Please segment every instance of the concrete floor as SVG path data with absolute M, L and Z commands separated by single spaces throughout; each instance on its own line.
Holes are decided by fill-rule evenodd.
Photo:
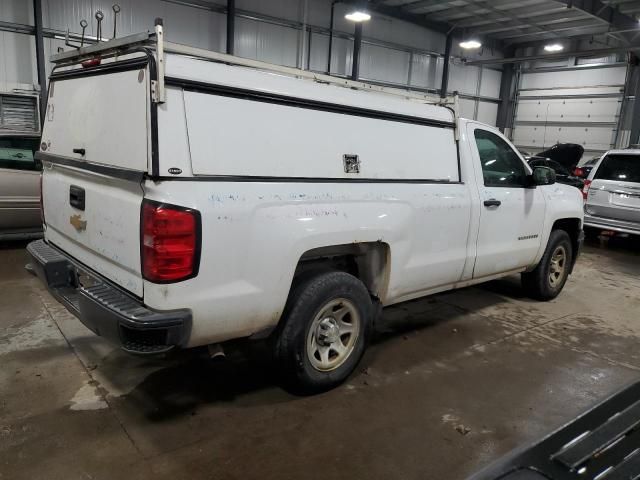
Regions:
M 640 378 L 640 240 L 616 239 L 605 245 L 588 245 L 562 295 L 551 303 L 538 303 L 522 297 L 517 277 L 409 303 L 386 310 L 373 343 L 359 369 L 345 385 L 324 395 L 302 398 L 289 395 L 272 383 L 268 364 L 258 349 L 233 355 L 221 364 L 191 353 L 163 362 L 127 356 L 94 336 L 45 292 L 38 281 L 24 271 L 24 244 L 0 245 L 0 479 L 7 479 L 233 479 L 344 478 L 461 479 L 515 447 L 539 438 L 621 387 Z

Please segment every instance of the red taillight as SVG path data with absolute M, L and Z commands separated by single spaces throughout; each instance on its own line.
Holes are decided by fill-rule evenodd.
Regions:
M 39 179 L 39 190 L 40 196 L 39 200 L 40 210 L 40 216 L 42 224 L 44 225 L 45 221 L 44 211 L 43 200 L 43 175 L 41 171 Z
M 590 184 L 593 182 L 590 180 L 585 180 L 582 191 L 583 196 L 584 200 L 586 200 L 588 196 L 588 192 L 590 187 Z
M 585 173 L 583 169 L 579 167 L 578 167 L 574 169 L 573 175 L 579 177 L 584 177 L 585 175 Z
M 81 64 L 83 68 L 89 68 L 99 66 L 101 63 L 101 58 L 99 57 L 94 57 L 96 58 L 89 59 L 82 62 Z
M 158 283 L 174 282 L 193 277 L 197 274 L 199 258 L 200 238 L 200 215 L 197 211 L 169 205 L 145 201 L 142 206 L 141 224 L 142 260 L 142 273 L 147 280 Z

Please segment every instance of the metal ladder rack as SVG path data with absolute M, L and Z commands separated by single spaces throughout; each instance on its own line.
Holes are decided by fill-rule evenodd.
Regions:
M 259 69 L 278 73 L 298 78 L 311 80 L 320 83 L 334 85 L 357 90 L 372 91 L 395 96 L 425 104 L 449 107 L 457 118 L 458 106 L 458 95 L 441 98 L 435 95 L 420 93 L 400 88 L 386 87 L 376 85 L 308 71 L 235 56 L 171 42 L 165 42 L 162 21 L 157 19 L 154 32 L 145 32 L 131 35 L 95 44 L 72 51 L 52 55 L 51 62 L 61 67 L 74 65 L 82 61 L 99 55 L 114 56 L 128 53 L 136 48 L 147 47 L 155 49 L 155 56 L 158 79 L 155 88 L 156 93 L 155 98 L 158 103 L 163 103 L 165 99 L 164 80 L 164 62 L 166 53 L 182 55 L 210 61 Z

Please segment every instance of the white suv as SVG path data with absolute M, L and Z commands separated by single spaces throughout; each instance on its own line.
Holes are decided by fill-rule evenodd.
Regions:
M 584 226 L 640 235 L 640 149 L 628 149 L 626 150 L 611 150 L 604 155 L 592 170 L 584 185 L 583 194 L 585 202 Z

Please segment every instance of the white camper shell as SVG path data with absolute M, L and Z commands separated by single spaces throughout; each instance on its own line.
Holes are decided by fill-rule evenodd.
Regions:
M 378 307 L 519 272 L 529 293 L 544 300 L 558 295 L 575 261 L 582 237 L 582 200 L 579 190 L 554 183 L 553 174 L 543 167 L 533 172 L 505 137 L 492 127 L 457 118 L 456 97 L 441 98 L 336 78 L 164 42 L 160 24 L 154 31 L 55 55 L 39 157 L 44 164 L 43 197 L 45 240 L 28 246 L 36 270 L 55 295 L 91 329 L 133 353 L 162 353 L 171 349 L 207 345 L 245 337 L 271 339 L 280 370 L 293 385 L 309 390 L 328 389 L 343 380 L 355 367 L 364 350 Z

